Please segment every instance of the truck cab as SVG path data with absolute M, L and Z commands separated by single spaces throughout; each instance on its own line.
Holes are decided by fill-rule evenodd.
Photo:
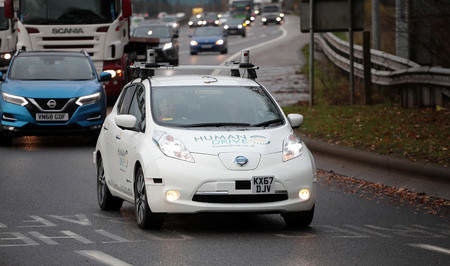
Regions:
M 13 20 L 5 17 L 4 8 L 4 0 L 0 0 L 0 71 L 4 71 L 8 68 L 10 61 L 16 49 L 17 37 L 17 32 L 14 27 Z

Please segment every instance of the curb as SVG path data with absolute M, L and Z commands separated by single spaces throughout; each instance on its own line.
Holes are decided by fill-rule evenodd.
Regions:
M 378 166 L 387 169 L 401 172 L 416 176 L 425 176 L 434 179 L 438 179 L 446 182 L 450 182 L 450 169 L 442 167 L 411 162 L 407 160 L 392 157 L 359 150 L 353 148 L 340 146 L 327 143 L 323 141 L 314 140 L 303 136 L 302 139 L 310 150 L 313 151 L 322 153 L 359 162 Z

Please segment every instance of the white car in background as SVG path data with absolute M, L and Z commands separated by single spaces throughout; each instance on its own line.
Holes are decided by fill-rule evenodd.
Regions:
M 313 218 L 316 195 L 316 169 L 313 156 L 299 137 L 295 135 L 293 128 L 298 128 L 304 119 L 301 115 L 293 114 L 286 116 L 267 90 L 254 80 L 239 77 L 194 75 L 177 76 L 136 79 L 125 87 L 110 114 L 106 119 L 93 155 L 97 170 L 98 203 L 102 210 L 119 210 L 124 200 L 135 205 L 137 223 L 142 228 L 160 227 L 166 213 L 228 212 L 280 213 L 288 226 L 301 227 L 309 225 Z

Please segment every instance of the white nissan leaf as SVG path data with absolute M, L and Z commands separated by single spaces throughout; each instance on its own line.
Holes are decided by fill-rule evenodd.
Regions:
M 139 78 L 127 85 L 103 125 L 94 154 L 94 162 L 97 167 L 97 189 L 99 206 L 103 210 L 119 210 L 124 200 L 135 205 L 136 219 L 141 229 L 161 226 L 164 215 L 174 213 L 227 212 L 280 213 L 288 226 L 300 227 L 309 225 L 313 218 L 316 195 L 316 169 L 313 156 L 299 137 L 294 133 L 293 128 L 298 128 L 304 119 L 300 114 L 291 114 L 286 117 L 280 107 L 266 89 L 254 80 L 245 78 L 224 76 L 181 75 L 165 77 Z

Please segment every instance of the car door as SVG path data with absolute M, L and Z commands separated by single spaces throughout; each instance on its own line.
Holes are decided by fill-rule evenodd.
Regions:
M 123 193 L 126 193 L 126 188 L 122 184 L 121 180 L 123 171 L 126 171 L 129 166 L 129 153 L 127 148 L 122 144 L 124 132 L 125 130 L 117 126 L 115 122 L 115 118 L 117 115 L 128 114 L 130 107 L 135 91 L 136 85 L 132 84 L 129 86 L 125 87 L 117 106 L 117 109 L 113 112 L 111 116 L 111 120 L 109 124 L 109 133 L 111 141 L 109 142 L 111 151 L 109 156 L 111 157 L 110 169 L 112 169 L 111 180 L 114 188 L 118 190 Z
M 128 114 L 132 115 L 136 117 L 136 126 L 133 130 L 127 129 L 122 131 L 122 137 L 119 143 L 119 148 L 123 151 L 128 153 L 128 166 L 120 172 L 121 176 L 120 181 L 120 186 L 125 188 L 127 194 L 133 197 L 133 186 L 135 163 L 138 159 L 137 148 L 143 140 L 146 127 L 145 92 L 144 86 L 141 84 L 137 84 L 133 98 L 132 98 Z

